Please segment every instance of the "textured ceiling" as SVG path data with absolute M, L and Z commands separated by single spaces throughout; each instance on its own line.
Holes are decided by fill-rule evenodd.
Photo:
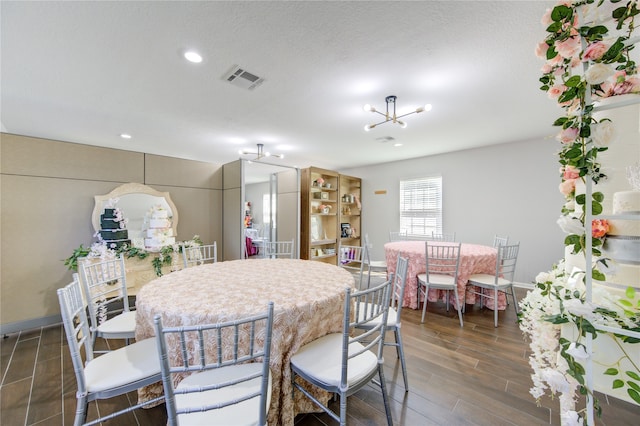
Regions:
M 436 154 L 487 145 L 545 138 L 554 133 L 551 124 L 559 111 L 537 86 L 542 62 L 534 56 L 534 47 L 545 35 L 539 18 L 555 1 L 394 1 L 326 2 L 322 1 L 110 2 L 25 2 L 1 1 L 1 120 L 4 132 L 221 163 L 237 160 L 239 148 L 254 149 L 263 142 L 267 151 L 285 153 L 283 164 L 302 167 L 311 165 L 337 169 Z M 365 102 L 383 110 L 386 95 L 397 95 L 398 114 L 431 102 L 434 110 L 406 117 L 407 129 L 388 123 L 365 133 L 362 126 L 378 121 L 379 116 L 362 111 Z M 253 91 L 237 88 L 221 78 L 235 63 L 266 80 Z M 201 64 L 186 63 L 180 53 L 192 47 L 205 57 Z M 383 140 L 390 137 L 403 144 L 401 148 Z M 132 140 L 121 140 L 120 133 L 132 133 Z

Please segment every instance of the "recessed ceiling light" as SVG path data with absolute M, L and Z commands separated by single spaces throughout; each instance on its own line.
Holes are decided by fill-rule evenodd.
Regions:
M 392 146 L 396 147 L 400 147 L 404 145 L 401 143 L 396 143 Z
M 129 134 L 123 133 L 119 135 L 121 136 L 120 137 L 124 139 L 130 139 L 133 137 Z
M 193 63 L 198 63 L 202 62 L 203 59 L 201 55 L 194 51 L 188 51 L 184 53 L 184 57 L 189 61 Z

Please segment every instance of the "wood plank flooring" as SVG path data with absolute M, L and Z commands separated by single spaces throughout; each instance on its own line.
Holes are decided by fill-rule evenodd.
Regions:
M 539 407 L 528 392 L 531 384 L 527 345 L 517 325 L 512 306 L 500 315 L 498 328 L 493 328 L 493 311 L 468 306 L 461 329 L 455 310 L 446 311 L 443 304 L 429 303 L 425 325 L 420 323 L 420 310 L 403 309 L 403 337 L 408 369 L 410 391 L 405 393 L 400 365 L 393 347 L 385 348 L 385 373 L 391 401 L 393 419 L 395 425 L 560 425 L 558 401 L 544 397 Z M 8 336 L 1 341 L 0 360 L 2 379 L 0 390 L 0 425 L 72 425 L 74 416 L 76 383 L 62 326 L 57 325 Z M 350 426 L 386 425 L 380 389 L 371 385 L 349 398 L 348 410 Z M 604 415 L 596 422 L 603 425 L 640 425 L 640 407 L 600 395 Z M 166 425 L 165 405 L 150 409 L 140 410 L 104 423 L 110 425 Z M 97 410 L 109 413 L 136 401 L 136 393 L 90 405 L 89 418 L 95 418 Z M 335 424 L 326 414 L 307 414 L 296 416 L 296 426 L 330 425 Z M 518 290 L 519 295 L 524 296 L 524 290 Z

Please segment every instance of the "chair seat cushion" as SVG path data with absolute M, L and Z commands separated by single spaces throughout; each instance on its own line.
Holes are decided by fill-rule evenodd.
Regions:
M 449 287 L 453 288 L 456 284 L 453 276 L 449 275 L 437 274 L 429 274 L 429 284 L 428 282 L 429 287 L 433 287 L 438 286 L 439 288 L 444 287 Z M 425 273 L 422 273 L 417 276 L 419 282 L 423 284 L 426 282 L 427 278 Z
M 384 261 L 377 261 L 373 260 L 375 261 L 369 261 L 368 264 L 370 268 L 380 270 L 386 270 L 387 268 L 386 262 Z
M 177 410 L 192 408 L 195 412 L 178 415 L 179 425 L 204 425 L 208 426 L 221 425 L 227 426 L 244 425 L 258 425 L 259 418 L 260 398 L 259 396 L 223 408 L 202 412 L 198 412 L 199 407 L 216 404 L 226 401 L 237 399 L 256 392 L 260 393 L 261 376 L 232 386 L 219 389 L 180 395 L 175 395 Z M 252 374 L 261 374 L 262 366 L 261 362 L 228 366 L 190 375 L 180 382 L 176 390 L 184 389 L 190 387 L 200 387 L 229 381 Z M 268 410 L 271 397 L 271 375 L 269 375 L 269 382 L 266 405 Z
M 87 390 L 92 393 L 114 388 L 155 375 L 160 379 L 160 365 L 155 338 L 149 338 L 106 353 L 91 360 L 85 367 L 84 371 Z
M 512 282 L 503 278 L 499 277 L 496 285 L 495 275 L 487 274 L 474 274 L 469 277 L 468 284 L 494 288 L 495 287 L 501 288 L 504 287 L 508 287 L 512 285 Z
M 120 336 L 128 334 L 131 338 L 135 337 L 136 311 L 126 311 L 104 322 L 98 326 L 97 330 L 100 335 L 120 335 Z
M 336 387 L 340 385 L 341 377 L 342 341 L 342 333 L 333 333 L 315 340 L 303 346 L 291 359 L 292 366 L 303 374 L 327 385 Z M 348 373 L 347 382 L 349 386 L 362 380 L 377 370 L 377 356 L 371 351 L 366 351 L 361 354 L 348 360 Z M 357 342 L 349 345 L 349 354 L 354 353 L 365 347 Z

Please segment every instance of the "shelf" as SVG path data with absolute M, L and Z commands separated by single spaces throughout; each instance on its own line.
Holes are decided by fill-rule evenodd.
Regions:
M 332 254 L 327 254 L 320 256 L 311 256 L 312 261 L 313 260 L 318 259 L 324 259 L 334 257 L 337 255 L 334 253 Z
M 325 239 L 323 240 L 312 240 L 311 242 L 311 246 L 318 246 L 323 245 L 334 244 L 336 243 L 336 239 Z
M 326 213 L 328 214 L 322 213 L 311 213 L 312 216 L 336 216 L 336 213 Z

